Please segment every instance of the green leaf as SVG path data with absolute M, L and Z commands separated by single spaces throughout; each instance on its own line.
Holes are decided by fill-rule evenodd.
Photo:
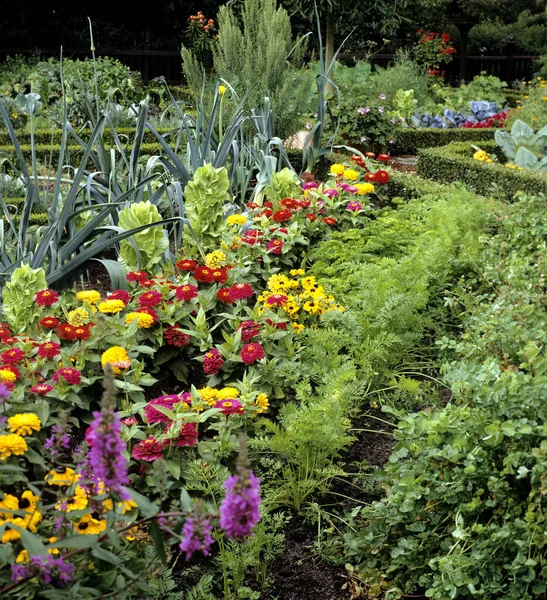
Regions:
M 60 539 L 57 541 L 48 545 L 47 548 L 59 548 L 82 549 L 93 547 L 97 542 L 97 535 L 77 535 L 75 536 L 71 536 Z
M 144 496 L 133 489 L 129 488 L 122 488 L 125 492 L 131 496 L 138 506 L 141 513 L 144 517 L 150 517 L 156 515 L 159 511 L 159 507 L 155 504 L 150 501 Z
M 121 566 L 123 564 L 123 560 L 121 558 L 99 546 L 92 550 L 92 555 L 98 559 L 106 562 L 109 564 L 113 564 L 117 566 Z
M 164 564 L 167 563 L 167 557 L 165 549 L 165 544 L 163 535 L 162 531 L 156 522 L 154 521 L 149 523 L 148 529 L 148 533 L 153 541 L 158 555 L 160 559 Z
M 164 464 L 167 469 L 172 475 L 176 480 L 179 480 L 181 475 L 181 468 L 180 463 L 176 460 L 174 460 L 164 459 Z

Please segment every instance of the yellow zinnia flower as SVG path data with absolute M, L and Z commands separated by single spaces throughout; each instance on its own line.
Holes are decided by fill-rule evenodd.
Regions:
M 332 165 L 331 164 L 330 171 L 331 173 L 336 175 L 340 175 L 345 172 L 345 168 L 342 164 L 336 163 Z
M 209 253 L 205 256 L 205 265 L 211 269 L 217 269 L 225 263 L 227 258 L 225 253 L 221 251 L 217 250 Z
M 257 396 L 257 397 L 255 401 L 255 405 L 258 407 L 257 412 L 258 413 L 262 413 L 267 411 L 269 407 L 269 400 L 267 395 L 263 393 L 262 393 Z
M 220 95 L 224 95 L 226 92 L 228 88 L 226 86 L 222 85 L 220 85 L 218 89 L 219 96 Z
M 121 372 L 120 368 L 114 366 L 115 363 L 122 362 L 129 362 L 130 360 L 126 350 L 119 346 L 114 346 L 102 353 L 101 359 L 101 363 L 103 370 L 107 363 L 111 364 L 115 374 L 119 374 Z
M 101 300 L 101 296 L 99 292 L 94 290 L 84 290 L 86 291 L 81 291 L 76 294 L 76 299 L 89 305 L 95 305 Z
M 359 177 L 359 176 L 358 172 L 352 169 L 348 169 L 344 170 L 343 175 L 344 179 L 351 181 L 356 181 Z
M 239 392 L 240 391 L 235 388 L 231 387 L 224 387 L 224 388 L 218 391 L 218 400 L 222 400 L 230 398 L 234 399 L 238 397 L 239 396 Z
M 5 369 L 0 369 L 0 381 L 12 383 L 16 381 L 16 376 L 12 371 Z
M 76 327 L 86 324 L 89 320 L 90 314 L 86 309 L 82 308 L 76 308 L 68 313 L 68 317 L 67 319 L 70 324 Z
M 358 195 L 366 195 L 374 192 L 375 188 L 373 184 L 369 183 L 359 183 L 354 186 L 356 187 L 358 191 L 357 190 Z
M 38 416 L 33 413 L 20 413 L 8 418 L 8 428 L 11 433 L 15 433 L 21 436 L 31 435 L 33 431 L 39 432 L 41 428 L 41 422 Z
M 243 225 L 247 222 L 247 218 L 244 215 L 240 214 L 234 214 L 227 217 L 227 224 L 231 226 L 232 225 Z
M 291 270 L 290 271 L 290 275 L 294 277 L 296 276 L 300 276 L 305 275 L 305 270 L 303 269 L 293 269 Z
M 137 324 L 138 328 L 150 328 L 154 323 L 154 317 L 147 313 L 137 312 L 132 312 L 127 314 L 125 320 L 126 324 L 131 324 L 135 320 L 137 320 Z
M 209 405 L 213 405 L 218 399 L 218 391 L 210 387 L 204 387 L 206 388 L 199 389 L 198 392 L 202 401 Z
M 112 314 L 122 311 L 125 307 L 125 303 L 121 300 L 114 299 L 110 300 L 106 300 L 100 303 L 98 307 L 101 313 Z
M 22 455 L 29 449 L 24 438 L 17 434 L 9 434 L 7 435 L 0 435 L 0 459 L 2 460 L 7 458 L 12 455 Z

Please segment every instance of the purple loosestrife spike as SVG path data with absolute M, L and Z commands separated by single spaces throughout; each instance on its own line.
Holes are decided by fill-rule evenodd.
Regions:
M 187 518 L 182 531 L 183 538 L 179 547 L 182 552 L 186 552 L 186 560 L 189 560 L 194 552 L 201 551 L 205 556 L 209 556 L 210 548 L 214 542 L 213 538 L 211 537 L 212 525 L 207 517 L 202 517 L 197 510 L 195 515 Z
M 117 493 L 121 499 L 127 500 L 131 498 L 121 488 L 128 483 L 127 462 L 124 456 L 126 445 L 121 438 L 122 424 L 120 419 L 115 411 L 116 403 L 114 378 L 111 364 L 105 364 L 104 391 L 101 403 L 101 411 L 93 413 L 94 420 L 86 432 L 86 441 L 89 446 L 89 450 L 84 462 L 82 474 L 93 480 L 96 493 L 103 484 L 105 493 Z
M 250 537 L 253 528 L 260 519 L 260 501 L 259 488 L 260 484 L 259 480 L 250 469 L 246 451 L 245 439 L 241 435 L 240 442 L 240 447 L 237 470 L 238 474 L 230 477 L 223 483 L 226 490 L 226 495 L 220 506 L 220 526 L 225 532 L 228 538 Z

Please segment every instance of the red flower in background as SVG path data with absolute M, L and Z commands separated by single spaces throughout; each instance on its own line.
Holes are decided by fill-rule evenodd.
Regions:
M 60 322 L 57 318 L 53 317 L 45 317 L 41 319 L 40 318 L 39 325 L 42 327 L 48 329 L 52 329 L 58 326 Z
M 290 220 L 293 214 L 291 210 L 288 208 L 283 208 L 273 213 L 273 220 L 278 223 L 284 222 Z
M 141 285 L 143 285 L 149 281 L 149 276 L 146 272 L 142 271 L 138 271 L 134 272 L 129 272 L 126 276 L 127 281 L 131 282 L 135 282 Z
M 133 449 L 132 454 L 133 458 L 138 460 L 153 461 L 162 458 L 163 452 L 163 444 L 155 439 L 154 437 L 150 436 L 149 438 L 138 443 Z
M 54 389 L 50 384 L 42 383 L 32 386 L 29 391 L 33 393 L 37 394 L 41 396 L 45 396 L 46 395 Z
M 164 332 L 163 336 L 167 344 L 177 347 L 183 347 L 188 345 L 190 341 L 191 337 L 187 334 L 183 332 L 179 326 L 175 325 L 167 328 Z
M 227 304 L 232 304 L 232 301 L 229 294 L 230 288 L 221 288 L 217 291 L 216 296 L 216 298 L 221 301 Z
M 330 225 L 335 225 L 337 221 L 336 220 L 334 217 L 325 217 L 322 219 L 325 224 Z
M 277 239 L 273 239 L 275 240 L 271 240 L 267 243 L 266 248 L 267 252 L 276 255 L 281 255 L 282 253 L 283 244 L 284 244 L 283 240 Z
M 197 423 L 186 423 L 181 429 L 179 436 L 179 438 L 175 441 L 174 445 L 178 447 L 182 447 L 186 446 L 193 447 L 196 443 L 198 439 Z M 167 440 L 170 446 L 173 442 L 173 440 Z
M 241 351 L 240 356 L 243 362 L 248 365 L 252 364 L 261 359 L 265 357 L 265 353 L 263 347 L 258 343 L 250 343 L 244 345 Z
M 196 281 L 204 283 L 212 283 L 214 280 L 213 271 L 211 268 L 204 266 L 198 266 L 193 273 L 193 275 Z
M 316 220 L 317 218 L 317 216 L 316 215 L 312 213 L 308 213 L 306 216 L 307 219 L 312 222 Z
M 231 301 L 242 300 L 252 297 L 254 293 L 252 286 L 246 283 L 238 283 L 231 286 L 228 291 L 228 297 Z
M 115 290 L 106 296 L 107 301 L 108 300 L 119 300 L 123 301 L 126 305 L 130 302 L 131 298 L 130 294 L 127 291 L 123 290 Z
M 143 308 L 153 308 L 157 306 L 161 303 L 162 299 L 162 295 L 157 290 L 151 290 L 153 291 L 146 292 L 140 295 L 137 299 L 138 304 Z
M 239 401 L 235 399 L 231 399 L 227 399 L 219 400 L 213 405 L 213 408 L 219 408 L 223 414 L 227 415 L 236 414 L 243 414 L 244 412 L 243 407 Z
M 380 184 L 385 184 L 389 182 L 390 178 L 390 176 L 388 172 L 384 170 L 378 170 L 374 175 L 375 179 L 373 180 Z
M 214 282 L 224 283 L 227 281 L 228 277 L 228 267 L 219 267 L 221 268 L 214 269 L 212 272 L 212 277 Z
M 216 348 L 213 348 L 204 355 L 203 367 L 206 374 L 212 375 L 216 375 L 220 370 L 224 364 L 224 359 L 220 353 Z
M 185 271 L 192 271 L 196 269 L 198 264 L 194 261 L 190 259 L 184 259 L 182 260 L 181 260 L 176 263 L 176 267 L 180 270 Z
M 71 339 L 76 339 L 85 340 L 91 338 L 91 326 L 94 324 L 86 324 L 84 325 L 78 326 L 74 328 L 73 335 L 74 337 Z
M 238 328 L 241 332 L 241 339 L 245 342 L 247 342 L 259 335 L 260 327 L 259 323 L 252 320 L 248 320 L 241 323 Z
M 56 329 L 56 333 L 59 339 L 66 340 L 73 340 L 77 339 L 76 336 L 76 327 L 68 323 L 61 323 Z

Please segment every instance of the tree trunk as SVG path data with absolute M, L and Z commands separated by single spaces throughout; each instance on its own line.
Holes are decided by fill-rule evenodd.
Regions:
M 331 80 L 333 77 L 333 71 L 328 71 L 334 56 L 335 30 L 334 14 L 331 12 L 327 12 L 326 38 L 325 51 L 325 66 L 327 70 L 327 75 Z M 327 95 L 331 95 L 334 89 L 332 83 L 327 83 L 325 90 Z

